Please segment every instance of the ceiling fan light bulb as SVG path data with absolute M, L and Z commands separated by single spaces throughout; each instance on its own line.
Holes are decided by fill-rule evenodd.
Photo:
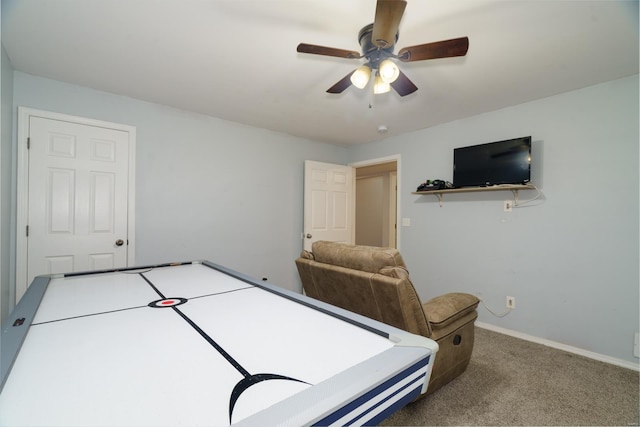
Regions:
M 395 81 L 398 77 L 400 72 L 398 67 L 393 61 L 389 59 L 385 59 L 380 63 L 378 72 L 383 81 L 387 83 L 391 83 Z
M 366 65 L 362 65 L 354 71 L 350 78 L 352 84 L 358 88 L 363 89 L 367 84 L 370 78 L 371 73 L 371 69 Z
M 376 75 L 374 82 L 374 94 L 380 94 L 389 92 L 391 88 L 389 83 L 385 82 L 381 77 L 380 75 Z

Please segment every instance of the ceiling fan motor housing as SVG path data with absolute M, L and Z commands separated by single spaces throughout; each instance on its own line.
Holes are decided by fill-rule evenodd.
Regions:
M 370 64 L 372 69 L 377 69 L 380 62 L 383 60 L 393 56 L 393 49 L 399 37 L 399 33 L 396 33 L 394 43 L 384 48 L 380 48 L 374 44 L 372 39 L 373 23 L 362 28 L 357 36 L 362 50 L 363 56 L 367 58 Z

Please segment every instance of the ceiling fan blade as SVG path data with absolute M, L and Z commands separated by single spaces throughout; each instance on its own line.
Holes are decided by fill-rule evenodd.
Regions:
M 304 53 L 320 55 L 329 56 L 352 59 L 357 59 L 362 57 L 359 52 L 316 45 L 301 43 L 297 46 L 297 52 Z
M 464 37 L 454 39 L 430 43 L 402 48 L 398 53 L 398 59 L 404 62 L 408 62 L 432 59 L 462 56 L 466 55 L 469 45 L 468 37 Z
M 351 75 L 356 71 L 354 70 L 339 81 L 327 90 L 326 92 L 336 94 L 341 93 L 345 90 L 352 84 L 350 79 Z
M 395 81 L 390 84 L 397 93 L 401 96 L 405 96 L 414 92 L 418 89 L 412 81 L 401 71 L 398 77 Z
M 382 48 L 392 47 L 395 43 L 399 25 L 406 6 L 406 0 L 378 0 L 376 8 L 375 17 L 372 34 L 372 43 L 376 46 Z

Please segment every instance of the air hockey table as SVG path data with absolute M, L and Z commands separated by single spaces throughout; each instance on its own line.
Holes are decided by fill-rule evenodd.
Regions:
M 198 261 L 105 271 L 39 276 L 32 283 L 2 330 L 0 421 L 1 426 L 177 426 L 370 425 L 378 423 L 426 391 L 437 349 L 437 343 L 256 279 L 207 261 Z

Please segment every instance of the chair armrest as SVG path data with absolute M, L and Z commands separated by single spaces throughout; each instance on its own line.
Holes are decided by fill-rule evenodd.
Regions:
M 448 293 L 434 298 L 424 303 L 423 308 L 433 330 L 445 328 L 460 319 L 475 311 L 479 303 L 479 299 L 473 295 L 465 293 Z

